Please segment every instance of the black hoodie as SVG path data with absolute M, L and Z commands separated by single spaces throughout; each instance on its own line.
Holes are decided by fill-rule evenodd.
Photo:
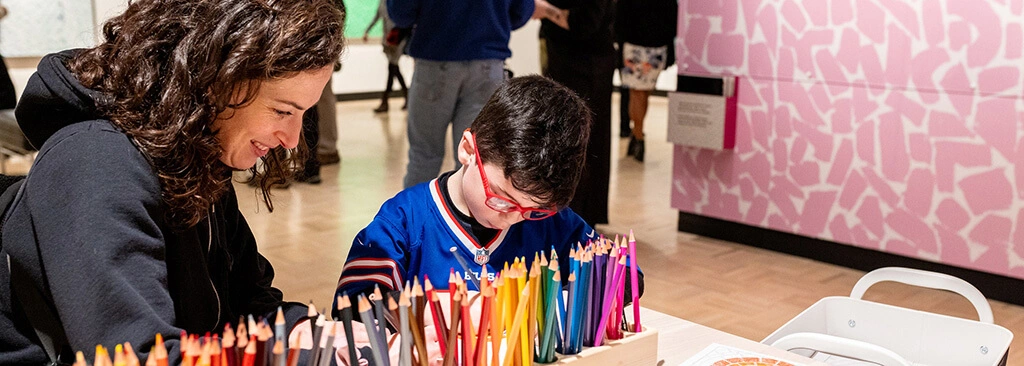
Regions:
M 10 255 L 10 261 L 0 260 L 0 364 L 42 364 L 48 360 L 17 298 L 13 298 L 8 269 L 26 274 L 32 287 L 44 295 L 47 306 L 56 311 L 69 343 L 69 350 L 82 350 L 90 360 L 97 344 L 110 348 L 129 340 L 136 350 L 149 351 L 158 332 L 167 340 L 171 364 L 177 364 L 180 353 L 178 338 L 182 329 L 190 333 L 219 332 L 227 322 L 235 323 L 240 315 L 266 316 L 284 305 L 289 326 L 306 313 L 304 304 L 282 302 L 282 293 L 271 285 L 274 272 L 269 262 L 258 253 L 254 237 L 239 210 L 233 189 L 210 208 L 209 218 L 186 230 L 174 230 L 165 219 L 166 203 L 162 201 L 158 176 L 142 153 L 124 133 L 96 113 L 94 101 L 100 93 L 83 87 L 64 65 L 74 50 L 43 57 L 36 73 L 31 77 L 16 111 L 19 124 L 33 145 L 41 147 L 21 193 L 12 205 L 2 231 L 3 254 Z

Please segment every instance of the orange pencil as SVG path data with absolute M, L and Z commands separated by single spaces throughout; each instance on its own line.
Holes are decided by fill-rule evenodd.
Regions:
M 215 334 L 213 337 L 209 352 L 210 356 L 210 361 L 211 365 L 216 366 L 220 366 L 222 362 L 222 349 L 221 342 L 219 336 Z
M 461 307 L 461 311 L 464 315 L 462 321 L 462 334 L 461 338 L 462 350 L 462 366 L 472 365 L 475 358 L 474 356 L 473 335 L 473 324 L 470 310 L 469 309 L 469 297 L 466 290 L 467 286 L 464 282 L 459 289 L 462 294 Z
M 198 357 L 197 366 L 211 366 L 211 359 L 210 355 L 211 349 L 211 343 L 206 343 L 201 347 L 200 356 Z
M 495 296 L 493 301 L 491 313 L 492 314 L 490 327 L 491 357 L 491 365 L 500 365 L 500 356 L 499 354 L 502 337 L 504 330 L 504 319 L 506 312 L 504 311 L 506 298 L 505 293 L 504 278 L 508 273 L 502 271 L 492 284 Z
M 154 349 L 150 353 L 155 355 L 155 361 L 158 366 L 168 366 L 168 356 L 166 348 L 161 334 L 156 334 Z M 185 346 L 182 343 L 180 346 L 181 347 Z

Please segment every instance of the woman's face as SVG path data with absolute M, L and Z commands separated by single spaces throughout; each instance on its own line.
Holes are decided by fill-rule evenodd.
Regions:
M 320 69 L 301 72 L 288 78 L 269 80 L 262 82 L 258 93 L 252 102 L 239 108 L 230 108 L 221 113 L 212 125 L 222 149 L 220 161 L 234 169 L 243 170 L 253 167 L 258 159 L 277 146 L 283 146 L 288 149 L 295 148 L 299 142 L 303 112 L 316 104 L 333 71 L 330 65 Z M 240 99 L 243 97 L 240 92 L 235 98 Z

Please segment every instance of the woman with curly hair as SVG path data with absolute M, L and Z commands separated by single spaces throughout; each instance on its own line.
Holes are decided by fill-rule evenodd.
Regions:
M 243 314 L 268 315 L 282 305 L 290 325 L 305 314 L 305 305 L 282 302 L 282 293 L 272 286 L 273 268 L 258 251 L 252 234 L 239 210 L 231 182 L 232 171 L 251 169 L 270 210 L 269 186 L 286 180 L 308 155 L 300 141 L 302 113 L 315 105 L 343 49 L 343 15 L 329 0 L 138 0 L 103 26 L 104 42 L 93 48 L 66 51 L 44 57 L 28 84 L 16 112 L 20 126 L 40 152 L 3 222 L 0 273 L 0 364 L 42 364 L 55 358 L 69 363 L 70 350 L 92 351 L 98 343 L 108 347 L 129 340 L 137 350 L 150 350 L 157 332 L 166 336 L 171 365 L 180 361 L 178 334 L 216 332 Z

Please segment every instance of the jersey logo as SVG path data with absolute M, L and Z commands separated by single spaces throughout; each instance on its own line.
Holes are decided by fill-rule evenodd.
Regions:
M 487 250 L 482 248 L 476 250 L 474 258 L 474 262 L 478 264 L 479 265 L 483 265 L 489 262 L 489 254 Z

